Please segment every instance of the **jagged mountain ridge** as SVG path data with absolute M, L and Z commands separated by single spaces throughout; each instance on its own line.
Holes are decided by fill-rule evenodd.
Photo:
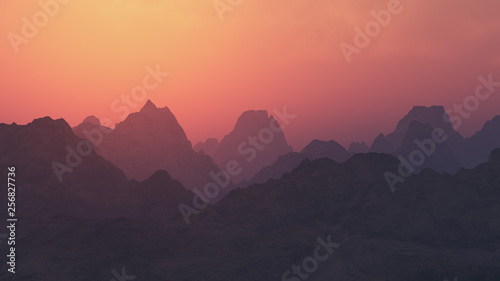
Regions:
M 236 161 L 241 168 L 241 173 L 232 177 L 231 179 L 233 183 L 238 183 L 244 180 L 248 180 L 263 167 L 270 165 L 276 161 L 278 157 L 292 151 L 286 140 L 285 136 L 280 126 L 274 117 L 269 115 L 267 111 L 261 110 L 256 111 L 252 110 L 243 113 L 238 119 L 232 131 L 223 138 L 220 142 L 213 157 L 215 162 L 223 171 L 229 162 Z
M 159 170 L 166 170 L 174 179 L 178 180 L 189 189 L 202 187 L 211 181 L 208 173 L 212 172 L 216 173 L 221 170 L 216 166 L 210 157 L 202 153 L 195 152 L 183 129 L 173 114 L 167 107 L 157 108 L 149 99 L 139 112 L 130 114 L 124 121 L 116 125 L 115 129 L 102 134 L 102 141 L 96 147 L 97 152 L 122 170 L 129 179 L 145 180 Z M 84 126 L 93 126 L 88 124 L 82 124 L 74 129 L 78 136 L 89 139 L 88 135 L 83 132 Z M 97 129 L 95 124 L 93 129 Z
M 177 212 L 177 203 L 191 201 L 193 194 L 164 171 L 158 171 L 144 182 L 128 181 L 122 171 L 93 151 L 90 142 L 76 136 L 71 128 L 63 119 L 53 120 L 49 117 L 44 117 L 23 126 L 0 124 L 0 167 L 6 170 L 10 166 L 15 166 L 17 175 L 16 183 L 20 187 L 17 192 L 17 199 L 20 203 L 17 209 L 19 217 L 23 219 L 60 214 L 82 217 L 111 217 L 126 216 L 162 222 L 170 220 Z

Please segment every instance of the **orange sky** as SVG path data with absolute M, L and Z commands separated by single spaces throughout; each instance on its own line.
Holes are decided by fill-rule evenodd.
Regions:
M 4 36 L 0 43 L 0 122 L 23 124 L 42 116 L 65 119 L 74 126 L 91 114 L 120 121 L 120 114 L 110 110 L 113 101 L 140 85 L 147 74 L 146 67 L 160 65 L 161 70 L 171 74 L 157 87 L 146 95 L 159 106 L 168 106 L 176 116 L 193 143 L 209 137 L 221 138 L 231 129 L 241 112 L 252 109 L 286 108 L 297 116 L 285 130 L 289 142 L 298 150 L 314 138 L 336 140 L 347 146 L 351 140 L 371 142 L 378 133 L 391 131 L 399 119 L 414 105 L 443 105 L 448 108 L 474 93 L 478 75 L 493 74 L 500 82 L 500 2 L 496 0 L 463 1 L 443 0 L 400 1 L 402 12 L 392 16 L 392 20 L 369 45 L 347 62 L 339 46 L 342 41 L 354 45 L 354 27 L 362 28 L 373 19 L 369 11 L 386 9 L 390 0 L 244 0 L 220 19 L 210 0 L 72 0 L 65 4 L 57 4 L 59 8 L 33 36 L 19 45 L 17 54 L 10 39 L 13 33 L 22 36 L 23 16 L 33 23 L 33 15 L 43 11 L 38 1 L 0 1 L 0 33 Z M 487 120 L 500 113 L 500 88 L 499 93 L 483 103 L 462 126 L 461 131 L 467 136 Z M 53 2 L 57 0 L 41 0 L 41 3 Z

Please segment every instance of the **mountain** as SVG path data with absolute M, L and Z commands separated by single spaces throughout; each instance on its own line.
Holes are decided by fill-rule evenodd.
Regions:
M 484 162 L 488 159 L 489 151 L 496 148 L 500 148 L 500 116 L 496 116 L 491 120 L 486 122 L 482 129 L 472 136 L 466 140 L 466 143 L 464 151 L 465 155 L 463 163 L 466 168 L 472 168 Z
M 369 152 L 369 148 L 365 142 L 351 142 L 348 151 L 354 154 L 359 153 L 365 153 Z
M 84 219 L 61 215 L 41 220 L 23 220 L 24 231 L 19 233 L 17 250 L 20 260 L 18 278 L 25 280 L 55 281 L 72 279 L 76 281 L 91 280 L 99 277 L 113 279 L 113 270 L 141 280 L 203 280 L 207 281 L 252 280 L 302 280 L 301 275 L 312 281 L 342 280 L 347 281 L 403 281 L 453 280 L 455 276 L 460 280 L 497 281 L 500 277 L 500 266 L 498 262 L 500 233 L 498 218 L 500 214 L 500 151 L 496 150 L 490 153 L 490 160 L 471 170 L 461 170 L 456 175 L 440 174 L 426 168 L 418 175 L 410 176 L 392 193 L 384 177 L 386 171 L 397 172 L 398 159 L 391 155 L 372 153 L 355 155 L 342 164 L 324 157 L 313 161 L 305 160 L 290 173 L 279 179 L 233 191 L 220 202 L 204 209 L 187 228 L 181 218 L 162 224 L 127 217 Z M 6 279 L 9 273 L 2 270 L 0 278 Z M 0 250 L 7 250 L 7 244 L 1 243 Z M 168 175 L 160 172 L 159 177 Z
M 414 106 L 398 123 L 394 131 L 387 135 L 387 139 L 393 146 L 396 150 L 400 147 L 403 140 L 410 125 L 412 121 L 417 121 L 423 124 L 429 124 L 433 128 L 438 128 L 442 129 L 449 138 L 448 143 L 456 138 L 461 139 L 463 142 L 463 137 L 455 131 L 453 127 L 451 122 L 446 121 L 444 117 L 447 116 L 445 110 L 443 106 L 433 106 L 429 107 L 421 106 Z
M 369 152 L 376 153 L 392 153 L 394 150 L 394 146 L 383 134 L 379 134 L 375 139 L 372 144 L 372 145 L 369 150 Z
M 308 159 L 313 160 L 326 157 L 331 159 L 337 162 L 343 162 L 350 158 L 352 154 L 346 150 L 343 146 L 332 140 L 328 141 L 322 141 L 315 139 L 305 147 L 302 149 L 301 154 L 305 155 Z
M 180 181 L 187 189 L 200 188 L 213 180 L 208 175 L 212 172 L 216 173 L 220 170 L 209 156 L 202 153 L 195 152 L 183 129 L 179 124 L 173 114 L 167 107 L 157 108 L 149 99 L 139 112 L 130 114 L 124 121 L 116 125 L 115 130 L 98 130 L 97 125 L 89 123 L 83 123 L 75 129 L 75 133 L 80 136 L 92 141 L 96 147 L 96 151 L 104 158 L 108 160 L 123 171 L 128 178 L 143 181 L 159 170 L 165 170 L 175 179 Z M 82 130 L 88 126 L 86 133 Z
M 39 217 L 48 217 L 59 214 L 82 217 L 97 217 L 110 218 L 124 216 L 162 222 L 168 221 L 178 212 L 177 205 L 181 202 L 190 202 L 194 194 L 187 190 L 177 181 L 171 178 L 167 172 L 157 172 L 150 178 L 142 183 L 135 181 L 129 182 L 121 170 L 95 152 L 91 143 L 76 136 L 71 128 L 63 119 L 56 120 L 46 117 L 34 121 L 24 126 L 0 124 L 0 167 L 4 170 L 11 166 L 16 167 L 16 183 L 19 187 L 16 194 L 18 216 L 23 219 L 33 219 Z M 99 123 L 86 123 L 94 126 Z
M 429 107 L 414 106 L 398 123 L 394 131 L 386 136 L 380 134 L 376 137 L 369 150 L 372 153 L 387 153 L 397 157 L 402 157 L 407 164 L 412 166 L 414 172 L 418 173 L 424 169 L 429 168 L 439 172 L 455 173 L 463 167 L 472 168 L 486 161 L 491 150 L 500 147 L 500 115 L 488 121 L 482 129 L 470 138 L 465 139 L 455 131 L 451 123 L 446 120 L 446 114 L 443 106 L 433 106 Z M 263 183 L 272 178 L 276 179 L 289 172 L 303 160 L 307 158 L 312 160 L 317 158 L 312 153 L 294 153 L 278 158 L 276 162 L 264 168 L 240 186 L 246 186 L 257 183 Z M 317 154 L 341 162 L 345 161 L 345 152 L 338 151 L 335 153 L 329 154 L 324 151 Z M 352 142 L 350 148 L 351 153 L 357 149 L 364 152 L 367 148 L 360 144 Z M 435 132 L 440 132 L 444 139 L 443 143 L 436 143 L 433 139 Z M 344 155 L 343 159 L 335 158 L 340 155 Z M 421 157 L 423 161 L 420 163 Z
M 454 173 L 464 166 L 463 163 L 467 162 L 466 149 L 465 145 L 466 141 L 459 133 L 455 131 L 451 123 L 447 118 L 447 114 L 442 106 L 432 106 L 428 107 L 422 106 L 415 106 L 398 122 L 394 131 L 385 136 L 382 134 L 378 135 L 370 148 L 370 152 L 385 153 L 389 153 L 395 156 L 409 157 L 411 153 L 415 153 L 419 154 L 420 148 L 416 146 L 415 142 L 420 142 L 431 139 L 434 130 L 439 130 L 445 137 L 444 143 L 438 145 L 440 153 L 445 153 L 438 155 L 428 155 L 425 159 L 424 163 L 418 166 L 417 171 L 429 167 L 437 171 Z M 445 146 L 444 150 L 440 148 Z M 439 159 L 442 155 L 444 158 Z
M 231 260 L 236 268 L 241 264 L 250 263 L 255 265 L 255 270 L 247 274 L 256 279 L 278 280 L 291 265 L 301 265 L 304 258 L 311 255 L 318 237 L 329 237 L 341 246 L 326 260 L 320 263 L 317 269 L 309 274 L 308 280 L 409 280 L 420 281 L 452 279 L 455 275 L 460 280 L 497 280 L 500 276 L 500 264 L 492 258 L 500 252 L 496 241 L 500 240 L 498 218 L 500 214 L 500 151 L 491 152 L 490 161 L 472 170 L 462 170 L 454 176 L 439 173 L 426 169 L 419 175 L 412 176 L 398 186 L 394 195 L 389 189 L 383 175 L 388 171 L 396 172 L 399 160 L 392 156 L 383 154 L 357 154 L 344 163 L 338 164 L 328 159 L 305 161 L 290 173 L 280 179 L 234 191 L 212 208 L 198 217 L 194 224 L 208 226 L 211 222 L 231 228 L 238 226 L 242 234 L 237 238 L 231 237 L 232 245 L 242 245 L 232 250 L 241 254 Z M 211 268 L 223 267 L 223 262 L 211 261 Z M 253 234 L 245 235 L 245 229 Z M 249 277 L 237 280 L 253 280 Z
M 219 141 L 215 138 L 209 138 L 204 142 L 198 142 L 195 146 L 194 144 L 193 149 L 197 152 L 203 151 L 205 154 L 210 156 L 213 157 L 218 147 L 219 143 Z
M 239 174 L 233 176 L 231 179 L 234 184 L 249 179 L 263 167 L 270 165 L 276 161 L 278 157 L 292 151 L 291 147 L 288 144 L 281 128 L 274 117 L 268 115 L 267 111 L 262 110 L 256 111 L 251 110 L 243 113 L 238 119 L 232 131 L 221 140 L 213 157 L 216 164 L 224 171 L 228 164 L 235 163 L 241 168 Z
M 437 129 L 438 131 L 430 125 L 421 123 L 417 121 L 412 121 L 409 125 L 406 133 L 402 141 L 398 150 L 393 153 L 401 158 L 401 156 L 407 161 L 408 165 L 412 165 L 414 169 L 417 173 L 426 168 L 434 169 L 434 171 L 441 172 L 455 173 L 463 167 L 447 141 L 447 136 L 444 132 L 444 130 Z M 443 132 L 443 137 L 438 138 L 436 137 L 436 132 Z
M 284 174 L 290 172 L 302 162 L 306 159 L 313 160 L 324 158 L 329 158 L 340 163 L 345 161 L 351 157 L 352 153 L 348 152 L 343 146 L 332 140 L 328 141 L 322 141 L 315 139 L 304 148 L 300 153 L 292 152 L 279 157 L 276 162 L 269 166 L 263 168 L 248 181 L 244 182 L 241 186 L 248 186 L 257 183 L 263 183 L 271 179 L 275 179 L 279 178 Z

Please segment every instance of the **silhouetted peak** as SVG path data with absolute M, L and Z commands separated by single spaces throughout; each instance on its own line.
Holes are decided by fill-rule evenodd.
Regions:
M 439 128 L 445 131 L 446 134 L 451 138 L 462 139 L 461 135 L 457 134 L 448 119 L 445 110 L 443 106 L 438 106 L 434 105 L 429 107 L 423 106 L 414 106 L 398 123 L 394 131 L 387 135 L 386 138 L 390 143 L 393 149 L 399 149 L 404 138 L 407 133 L 410 125 L 413 121 L 417 121 L 423 124 L 427 124 L 434 128 Z
M 35 119 L 30 123 L 26 126 L 30 127 L 34 127 L 37 129 L 49 131 L 62 130 L 63 132 L 73 134 L 72 128 L 70 126 L 64 119 L 59 119 L 55 120 L 50 117 L 47 117 L 49 116 L 41 118 Z
M 364 141 L 362 142 L 352 142 L 349 147 L 349 152 L 354 153 L 367 153 L 369 150 L 369 148 L 365 142 Z
M 382 134 L 382 133 L 378 135 L 373 142 L 369 152 L 382 153 L 388 153 L 392 152 L 393 148 L 393 147 L 390 141 L 386 138 L 384 134 Z
M 141 112 L 147 112 L 156 111 L 158 109 L 154 103 L 150 100 L 148 99 L 147 101 L 140 111 Z
M 248 128 L 248 126 L 253 126 L 257 124 L 264 124 L 268 122 L 269 118 L 267 111 L 263 110 L 250 110 L 242 113 L 240 117 L 239 117 L 235 126 L 235 128 L 240 127 Z
M 493 118 L 493 119 L 486 121 L 482 129 L 485 130 L 485 129 L 487 130 L 491 128 L 492 129 L 499 126 L 500 124 L 500 115 L 498 115 Z
M 150 183 L 165 183 L 172 180 L 172 178 L 168 172 L 164 170 L 159 170 L 157 171 L 147 179 L 143 182 Z
M 323 141 L 316 139 L 315 139 L 309 143 L 302 151 L 303 152 L 305 152 L 317 149 L 324 148 L 334 148 L 344 150 L 346 149 L 341 145 L 337 143 L 337 142 L 333 140 L 327 141 Z
M 444 117 L 446 113 L 443 106 L 438 106 L 434 105 L 429 107 L 423 106 L 414 106 L 402 120 L 398 124 L 396 131 L 404 129 L 408 126 L 411 121 L 418 121 L 422 123 L 426 123 L 430 124 L 433 128 L 444 126 L 443 124 L 446 123 L 451 127 L 451 123 L 445 122 Z
M 315 139 L 304 148 L 301 153 L 312 160 L 327 157 L 334 160 L 338 162 L 343 162 L 348 159 L 352 155 L 341 145 L 333 140 L 327 141 L 323 141 Z
M 440 105 L 434 105 L 429 107 L 425 106 L 415 106 L 410 110 L 409 115 L 414 114 L 424 113 L 433 112 L 444 113 L 445 111 L 444 107 Z
M 409 125 L 412 121 L 417 121 L 422 123 L 431 125 L 434 129 L 440 127 L 444 129 L 451 129 L 451 123 L 444 120 L 444 116 L 447 115 L 443 106 L 438 106 L 434 105 L 429 107 L 423 106 L 415 106 L 398 122 L 395 133 L 405 134 L 404 133 L 407 129 Z M 386 137 L 389 139 L 394 136 L 391 134 Z
M 219 143 L 218 139 L 216 138 L 209 138 L 204 142 L 198 142 L 200 143 L 204 143 L 208 145 L 218 145 Z
M 198 142 L 197 144 L 193 146 L 193 149 L 198 152 L 203 152 L 203 154 L 206 154 L 211 156 L 215 153 L 219 143 L 218 139 L 214 138 L 209 138 L 205 140 L 207 141 L 201 142 L 203 141 Z
M 93 115 L 86 117 L 83 121 L 82 123 L 89 123 L 95 125 L 101 125 L 100 120 L 96 117 Z

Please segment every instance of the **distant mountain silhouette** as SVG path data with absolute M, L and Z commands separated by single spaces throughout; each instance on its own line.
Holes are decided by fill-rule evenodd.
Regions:
M 394 146 L 383 134 L 379 134 L 375 139 L 372 144 L 372 145 L 369 150 L 369 152 L 376 153 L 392 153 L 394 150 Z
M 500 276 L 498 263 L 490 261 L 492 252 L 484 243 L 491 245 L 500 239 L 500 225 L 496 223 L 500 210 L 500 151 L 491 152 L 490 161 L 472 170 L 463 170 L 454 176 L 440 174 L 429 169 L 423 170 L 420 175 L 411 177 L 399 186 L 395 194 L 391 193 L 383 177 L 385 171 L 396 171 L 399 162 L 395 157 L 384 154 L 358 154 L 342 164 L 324 158 L 313 161 L 304 160 L 295 170 L 280 179 L 234 191 L 207 212 L 200 215 L 193 224 L 205 227 L 211 223 L 251 230 L 258 226 L 260 236 L 254 244 L 235 250 L 242 255 L 233 262 L 235 266 L 256 255 L 255 261 L 263 261 L 253 272 L 257 279 L 279 280 L 283 272 L 291 264 L 298 264 L 314 247 L 314 240 L 317 235 L 331 234 L 333 241 L 341 244 L 337 256 L 329 258 L 312 276 L 312 280 L 416 280 L 420 281 L 439 280 L 444 275 L 460 276 L 465 280 L 497 280 Z M 256 246 L 263 244 L 280 248 L 276 252 L 253 250 Z M 281 270 L 262 269 L 268 260 L 273 260 Z M 240 239 L 230 239 L 236 245 L 246 237 L 241 234 Z M 295 251 L 293 246 L 307 243 Z M 238 278 L 236 274 L 226 279 Z M 353 263 L 356 267 L 345 267 Z
M 498 115 L 491 120 L 486 122 L 482 129 L 472 136 L 466 140 L 466 144 L 463 150 L 464 156 L 463 165 L 467 168 L 472 168 L 484 162 L 488 159 L 489 152 L 493 149 L 500 147 L 500 117 Z
M 434 128 L 430 125 L 421 123 L 417 121 L 411 121 L 409 125 L 406 133 L 402 141 L 398 150 L 394 152 L 394 155 L 403 156 L 411 165 L 411 162 L 423 163 L 419 165 L 413 165 L 417 173 L 425 168 L 429 168 L 435 171 L 440 172 L 456 173 L 462 166 L 460 162 L 447 142 L 441 143 L 435 143 L 432 137 Z
M 369 148 L 365 142 L 352 142 L 349 147 L 348 151 L 354 154 L 359 153 L 365 153 L 369 152 Z
M 24 126 L 0 124 L 0 167 L 5 170 L 12 165 L 16 167 L 18 177 L 16 181 L 19 187 L 17 194 L 18 204 L 18 215 L 24 219 L 33 219 L 37 217 L 61 214 L 83 217 L 111 217 L 125 216 L 163 222 L 170 220 L 178 212 L 177 204 L 182 201 L 191 202 L 193 194 L 184 188 L 179 182 L 174 180 L 165 172 L 157 172 L 145 182 L 129 182 L 122 171 L 93 151 L 90 143 L 76 136 L 69 125 L 62 119 L 56 120 L 46 117 L 34 121 Z M 85 124 L 95 125 L 95 122 L 89 123 Z M 58 173 L 62 180 L 58 179 Z
M 432 151 L 431 155 L 425 155 L 424 160 L 421 164 L 415 166 L 413 170 L 417 173 L 424 169 L 429 168 L 439 172 L 457 173 L 461 167 L 472 168 L 486 161 L 491 150 L 500 147 L 500 115 L 487 122 L 484 127 L 471 138 L 465 139 L 455 131 L 451 123 L 445 120 L 446 113 L 442 106 L 433 106 L 429 107 L 415 106 L 398 123 L 395 130 L 386 136 L 379 134 L 370 147 L 369 152 L 391 154 L 397 157 L 401 156 L 410 162 L 410 155 L 417 163 L 419 159 L 415 154 L 424 153 L 416 143 L 427 143 L 426 140 L 432 140 L 434 129 L 440 130 L 446 139 L 443 143 L 435 143 L 436 149 Z M 239 186 L 245 186 L 257 183 L 263 183 L 272 178 L 276 179 L 289 172 L 303 160 L 307 158 L 313 160 L 321 157 L 315 157 L 313 153 L 307 153 L 307 149 L 299 153 L 290 153 L 278 158 L 276 162 L 263 168 L 250 179 Z M 367 147 L 353 142 L 350 146 L 350 154 L 340 150 L 330 154 L 320 149 L 318 154 L 339 162 L 346 161 L 346 155 L 353 155 L 353 151 L 366 152 Z
M 387 140 L 392 144 L 394 149 L 398 149 L 400 147 L 403 140 L 407 132 L 412 121 L 417 121 L 423 124 L 429 124 L 433 128 L 441 128 L 444 132 L 449 138 L 448 142 L 449 141 L 455 138 L 460 138 L 463 142 L 463 137 L 454 130 L 452 124 L 444 120 L 445 110 L 443 106 L 433 106 L 429 107 L 421 106 L 414 106 L 407 115 L 402 118 L 398 123 L 395 130 L 391 133 L 387 135 Z
M 328 141 L 322 141 L 315 139 L 305 147 L 303 149 L 301 152 L 303 154 L 310 160 L 315 160 L 321 158 L 327 157 L 337 162 L 343 162 L 350 158 L 352 154 L 346 150 L 343 146 L 332 140 Z
M 73 130 L 88 138 L 89 142 L 77 136 L 65 121 L 45 117 L 23 126 L 0 124 L 0 169 L 16 166 L 18 232 L 17 236 L 18 278 L 23 280 L 52 281 L 84 281 L 103 278 L 112 279 L 111 269 L 145 280 L 194 280 L 217 281 L 283 280 L 283 275 L 314 257 L 318 246 L 324 258 L 313 271 L 309 270 L 307 280 L 344 280 L 417 281 L 444 280 L 445 276 L 458 276 L 459 280 L 500 281 L 500 267 L 498 263 L 498 242 L 500 238 L 500 149 L 493 149 L 485 156 L 487 160 L 471 169 L 461 169 L 453 175 L 424 168 L 397 184 L 393 193 L 384 176 L 386 172 L 398 173 L 399 160 L 391 154 L 369 153 L 352 154 L 336 142 L 314 140 L 299 153 L 291 152 L 279 156 L 272 166 L 262 169 L 259 173 L 268 172 L 266 182 L 233 190 L 222 200 L 199 211 L 191 217 L 191 224 L 187 227 L 177 208 L 178 204 L 193 202 L 193 194 L 169 173 L 160 169 L 153 172 L 144 181 L 128 180 L 122 171 L 89 148 L 91 129 L 106 130 L 95 118 L 89 118 Z M 168 109 L 159 109 L 149 104 L 140 112 L 132 115 L 102 138 L 116 144 L 116 152 L 107 146 L 96 145 L 104 156 L 120 152 L 135 160 L 145 161 L 139 154 L 157 150 L 161 157 L 182 164 L 180 171 L 191 171 L 186 163 L 196 164 L 196 157 L 210 158 L 195 152 Z M 435 127 L 421 120 L 409 121 L 394 153 L 404 155 L 420 147 L 414 142 L 433 134 Z M 495 118 L 484 126 L 482 130 L 464 142 L 472 148 L 496 146 L 499 119 Z M 458 164 L 451 145 L 444 141 L 426 161 L 436 169 Z M 72 169 L 60 181 L 54 169 L 54 162 Z M 0 280 L 9 280 L 11 273 L 2 270 Z M 280 169 L 287 170 L 275 179 L 267 180 Z M 10 245 L 1 242 L 0 251 L 7 253 Z M 6 200 L 0 200 L 0 208 L 7 211 Z M 328 251 L 329 242 L 337 243 L 335 250 Z M 176 152 L 164 151 L 166 146 Z M 6 211 L 0 217 L 6 219 Z
M 432 139 L 432 134 L 434 129 L 438 129 L 446 138 L 445 143 L 437 145 L 439 153 L 430 156 L 426 158 L 422 165 L 418 165 L 416 172 L 426 168 L 431 168 L 437 171 L 455 173 L 468 161 L 465 155 L 465 145 L 466 141 L 459 133 L 455 131 L 451 123 L 446 120 L 447 114 L 442 106 L 433 106 L 429 107 L 421 106 L 414 106 L 398 123 L 394 131 L 385 136 L 382 134 L 378 135 L 370 147 L 370 152 L 385 153 L 389 153 L 395 156 L 402 156 L 408 158 L 412 152 L 416 153 L 420 148 L 415 145 L 416 140 L 421 142 L 427 139 Z
M 248 181 L 243 183 L 242 186 L 246 186 L 257 183 L 263 183 L 270 179 L 275 179 L 279 178 L 284 174 L 291 171 L 306 159 L 313 160 L 324 158 L 329 158 L 337 162 L 343 162 L 353 155 L 342 146 L 333 140 L 327 142 L 314 139 L 311 143 L 310 143 L 299 153 L 291 152 L 278 158 L 276 162 L 262 169 Z
M 257 111 L 250 110 L 243 113 L 238 119 L 232 131 L 221 140 L 213 157 L 214 161 L 221 169 L 225 170 L 225 168 L 230 161 L 236 161 L 241 168 L 241 173 L 232 177 L 231 180 L 236 183 L 249 179 L 263 167 L 270 165 L 276 161 L 278 157 L 292 151 L 292 149 L 288 144 L 280 126 L 273 116 L 269 116 L 267 112 L 263 110 Z
M 193 149 L 197 152 L 203 151 L 205 154 L 210 156 L 213 157 L 219 145 L 219 141 L 215 138 L 209 138 L 204 142 L 198 142 L 195 146 L 194 144 Z
M 333 280 L 356 281 L 362 280 L 415 281 L 444 280 L 443 276 L 459 276 L 459 280 L 497 281 L 500 276 L 500 268 L 497 261 L 497 242 L 500 238 L 500 226 L 497 222 L 500 215 L 500 150 L 490 152 L 490 160 L 471 170 L 462 170 L 453 176 L 426 169 L 397 186 L 395 194 L 390 191 L 384 178 L 385 171 L 397 171 L 398 161 L 394 156 L 374 153 L 357 154 L 341 164 L 327 158 L 304 161 L 290 173 L 279 179 L 233 191 L 224 199 L 195 216 L 191 225 L 187 228 L 180 217 L 165 223 L 153 223 L 147 220 L 127 217 L 84 219 L 63 215 L 23 221 L 23 232 L 19 233 L 18 253 L 22 253 L 22 276 L 45 276 L 39 280 L 63 281 L 70 275 L 74 281 L 85 281 L 92 277 L 109 275 L 113 267 L 120 273 L 123 266 L 128 274 L 146 280 L 198 280 L 200 275 L 205 281 L 262 280 L 280 280 L 285 272 L 295 265 L 301 265 L 306 258 L 313 255 L 321 240 L 340 244 L 330 252 L 320 247 L 321 254 L 326 256 L 315 270 L 308 273 L 308 280 L 328 281 Z M 170 180 L 168 173 L 158 172 L 143 184 L 148 185 Z M 51 262 L 54 273 L 38 265 Z M 7 278 L 9 272 L 1 271 L 0 278 Z M 147 201 L 155 199 L 147 196 L 136 201 Z M 153 189 L 145 189 L 143 196 L 149 193 Z M 0 247 L 3 251 L 7 246 L 3 242 Z M 27 218 L 32 213 L 23 213 Z
M 139 181 L 145 180 L 159 170 L 166 170 L 174 179 L 178 180 L 185 186 L 190 189 L 197 187 L 201 188 L 212 180 L 209 175 L 210 172 L 218 173 L 219 169 L 210 157 L 201 153 L 195 152 L 183 129 L 179 124 L 173 114 L 167 107 L 157 108 L 149 99 L 139 112 L 130 114 L 124 121 L 116 125 L 115 129 L 108 133 L 104 133 L 102 142 L 96 148 L 97 152 L 122 170 L 129 179 L 135 179 Z M 95 124 L 83 123 L 75 128 L 75 133 L 81 137 L 89 139 L 89 134 L 83 134 L 83 128 L 88 126 L 87 132 L 97 128 Z

